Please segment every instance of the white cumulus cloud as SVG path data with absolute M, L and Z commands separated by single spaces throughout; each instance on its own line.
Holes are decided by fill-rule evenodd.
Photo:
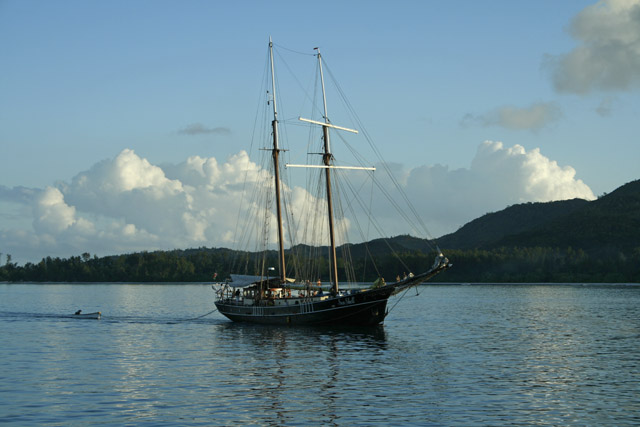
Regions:
M 58 189 L 51 187 L 47 187 L 43 192 L 36 197 L 34 208 L 34 228 L 40 231 L 57 234 L 69 228 L 76 222 L 75 213 L 75 207 L 67 205 L 64 200 L 64 196 Z
M 125 149 L 114 158 L 100 162 L 75 176 L 70 182 L 43 189 L 9 188 L 0 186 L 0 208 L 9 204 L 31 214 L 31 228 L 20 227 L 0 215 L 0 239 L 3 253 L 11 253 L 16 261 L 36 261 L 45 256 L 69 256 L 88 252 L 102 255 L 146 250 L 214 246 L 232 246 L 253 230 L 236 228 L 237 220 L 252 213 L 273 219 L 274 213 L 264 211 L 264 199 L 242 198 L 245 178 L 262 193 L 272 185 L 273 178 L 267 170 L 251 160 L 244 150 L 219 163 L 218 159 L 193 156 L 178 164 L 155 166 L 132 150 Z M 422 166 L 410 169 L 398 164 L 391 166 L 403 189 L 421 214 L 434 236 L 442 235 L 487 212 L 499 210 L 511 204 L 530 201 L 548 201 L 575 198 L 595 199 L 587 184 L 576 178 L 576 171 L 569 166 L 561 166 L 546 157 L 537 149 L 527 151 L 519 145 L 508 147 L 499 142 L 486 141 L 479 146 L 469 168 L 452 170 L 442 165 Z M 326 222 L 313 224 L 308 221 L 313 211 L 324 211 L 327 206 L 300 186 L 284 186 L 283 195 L 302 230 L 295 236 L 298 242 L 311 236 L 320 227 L 326 227 Z M 371 190 L 364 185 L 367 173 L 348 172 L 352 186 L 367 205 L 371 202 L 380 226 L 391 235 L 411 232 L 383 198 L 368 196 Z M 360 240 L 355 221 L 347 214 L 347 218 L 336 218 L 349 232 L 351 242 Z M 380 184 L 391 194 L 396 193 L 387 180 L 380 178 Z M 275 227 L 271 227 L 269 239 L 275 242 Z M 367 229 L 361 217 L 358 224 Z M 346 201 L 345 207 L 354 201 Z
M 543 155 L 538 148 L 528 151 L 520 145 L 505 147 L 502 142 L 485 141 L 478 148 L 469 168 L 451 169 L 442 165 L 419 166 L 413 169 L 403 169 L 395 171 L 402 179 L 404 190 L 423 217 L 432 234 L 437 237 L 456 230 L 460 226 L 488 212 L 495 212 L 513 204 L 528 202 L 541 202 L 579 198 L 594 200 L 595 196 L 589 187 L 581 180 L 576 178 L 576 170 L 569 166 L 561 166 Z M 394 219 L 398 217 L 385 201 L 381 201 L 374 209 L 379 214 L 386 215 L 389 228 L 396 234 L 404 232 Z M 393 190 L 390 186 L 388 191 L 392 194 Z

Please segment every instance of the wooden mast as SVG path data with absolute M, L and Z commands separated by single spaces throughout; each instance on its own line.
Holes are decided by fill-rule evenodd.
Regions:
M 324 110 L 324 122 L 299 117 L 299 120 L 309 123 L 322 126 L 323 130 L 324 151 L 323 153 L 323 165 L 300 165 L 288 164 L 287 167 L 296 167 L 321 168 L 325 169 L 325 180 L 326 186 L 330 244 L 330 279 L 332 286 L 332 292 L 338 293 L 339 289 L 335 233 L 334 212 L 332 196 L 331 173 L 331 169 L 351 169 L 374 170 L 376 168 L 360 167 L 350 167 L 336 166 L 332 165 L 332 158 L 330 142 L 329 128 L 358 134 L 357 130 L 347 128 L 331 124 L 328 118 L 326 96 L 322 63 L 322 58 L 318 48 L 314 48 L 317 52 L 318 62 L 321 80 L 321 84 Z
M 332 290 L 337 294 L 339 290 L 335 236 L 334 225 L 333 207 L 331 187 L 331 160 L 332 156 L 330 147 L 329 126 L 323 126 L 324 151 L 323 156 L 323 162 L 326 167 L 325 172 L 328 214 L 330 242 L 330 259 Z M 329 124 L 326 99 L 321 55 L 319 49 L 316 47 L 322 88 L 324 112 L 324 118 L 325 124 Z
M 272 152 L 274 167 L 275 190 L 277 218 L 279 254 L 279 268 L 280 278 L 283 283 L 286 281 L 286 275 L 284 249 L 283 224 L 281 204 L 280 187 L 279 153 L 278 140 L 278 123 L 277 116 L 276 93 L 273 54 L 273 44 L 270 36 L 269 43 L 269 48 L 272 84 L 272 98 L 274 118 L 272 122 L 273 134 L 273 147 Z

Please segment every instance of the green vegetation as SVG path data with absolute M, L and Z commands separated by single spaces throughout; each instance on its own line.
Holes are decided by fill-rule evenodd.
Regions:
M 203 248 L 202 250 L 145 252 L 98 258 L 87 253 L 65 259 L 46 257 L 36 264 L 28 263 L 21 267 L 9 262 L 0 268 L 0 280 L 5 281 L 81 282 L 172 282 L 211 281 L 213 273 L 222 271 L 229 255 L 232 251 L 224 249 L 213 250 Z
M 640 282 L 640 246 L 628 253 L 612 251 L 605 255 L 593 256 L 581 249 L 565 248 L 503 248 L 494 249 L 446 250 L 446 254 L 453 264 L 453 268 L 437 277 L 437 281 L 454 282 L 602 282 L 620 283 Z M 235 254 L 231 250 L 202 248 L 188 251 L 146 252 L 99 258 L 86 255 L 64 259 L 47 257 L 37 264 L 27 263 L 22 267 L 10 262 L 0 268 L 0 281 L 83 282 L 211 282 L 213 273 L 217 271 L 219 279 L 229 276 L 229 261 Z M 366 264 L 363 258 L 354 258 L 354 268 L 356 276 L 364 281 L 373 281 L 378 277 L 378 273 L 388 281 L 403 273 L 423 271 L 433 264 L 435 253 L 414 250 L 398 254 L 402 260 L 391 254 L 374 255 L 377 272 L 370 260 Z M 270 265 L 276 265 L 276 254 L 272 253 Z
M 455 233 L 442 237 L 438 243 L 454 266 L 435 280 L 451 282 L 587 282 L 640 283 L 640 180 L 625 185 L 593 202 L 581 200 L 516 205 L 497 213 L 488 214 L 469 223 Z M 147 252 L 98 258 L 87 253 L 66 259 L 48 257 L 36 264 L 17 265 L 7 253 L 5 265 L 0 266 L 0 281 L 89 282 L 211 282 L 213 273 L 218 273 L 218 280 L 229 276 L 233 265 L 255 263 L 256 255 L 224 249 L 200 248 L 199 249 Z M 424 271 L 432 265 L 435 255 L 428 241 L 408 236 L 398 236 L 386 241 L 380 239 L 364 244 L 350 245 L 356 280 L 373 281 L 381 275 L 389 282 L 404 273 Z M 270 252 L 265 263 L 268 267 L 277 264 L 276 252 Z M 319 271 L 327 271 L 325 262 L 320 264 Z

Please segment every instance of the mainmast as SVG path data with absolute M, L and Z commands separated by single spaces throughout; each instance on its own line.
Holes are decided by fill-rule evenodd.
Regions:
M 339 289 L 338 282 L 338 275 L 335 234 L 334 214 L 331 185 L 331 169 L 348 169 L 375 170 L 375 167 L 361 167 L 335 166 L 331 164 L 332 157 L 330 143 L 329 128 L 358 134 L 357 130 L 347 128 L 331 124 L 328 118 L 325 88 L 322 64 L 322 58 L 318 48 L 314 48 L 319 52 L 317 53 L 321 82 L 324 112 L 324 122 L 299 117 L 299 120 L 309 123 L 322 126 L 323 130 L 324 151 L 323 153 L 323 165 L 300 165 L 288 164 L 287 167 L 321 168 L 325 169 L 325 175 L 329 226 L 330 248 L 330 262 L 331 266 L 330 277 L 333 292 L 338 293 Z
M 329 126 L 323 126 L 323 135 L 324 145 L 323 162 L 325 166 L 325 175 L 328 213 L 330 244 L 330 257 L 332 290 L 337 294 L 339 289 L 338 282 L 338 275 L 336 249 L 334 223 L 333 207 L 331 185 L 331 159 L 332 157 L 330 145 Z M 325 124 L 329 124 L 328 116 L 323 72 L 322 65 L 322 58 L 319 49 L 316 47 L 320 74 L 323 100 L 324 114 L 324 120 Z
M 279 253 L 279 266 L 280 278 L 283 284 L 286 280 L 285 259 L 284 252 L 283 224 L 281 202 L 280 190 L 281 186 L 280 181 L 279 156 L 280 150 L 278 146 L 278 122 L 277 115 L 276 92 L 273 55 L 273 44 L 270 36 L 269 44 L 270 64 L 271 68 L 272 86 L 272 101 L 274 118 L 272 122 L 273 134 L 273 145 L 272 154 L 274 166 L 275 189 L 277 218 L 278 237 Z

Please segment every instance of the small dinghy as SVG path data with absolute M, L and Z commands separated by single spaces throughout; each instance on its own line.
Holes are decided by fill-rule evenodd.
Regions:
M 85 319 L 100 319 L 101 317 L 101 312 L 86 313 L 82 313 L 82 310 L 77 310 L 72 317 L 74 318 Z

